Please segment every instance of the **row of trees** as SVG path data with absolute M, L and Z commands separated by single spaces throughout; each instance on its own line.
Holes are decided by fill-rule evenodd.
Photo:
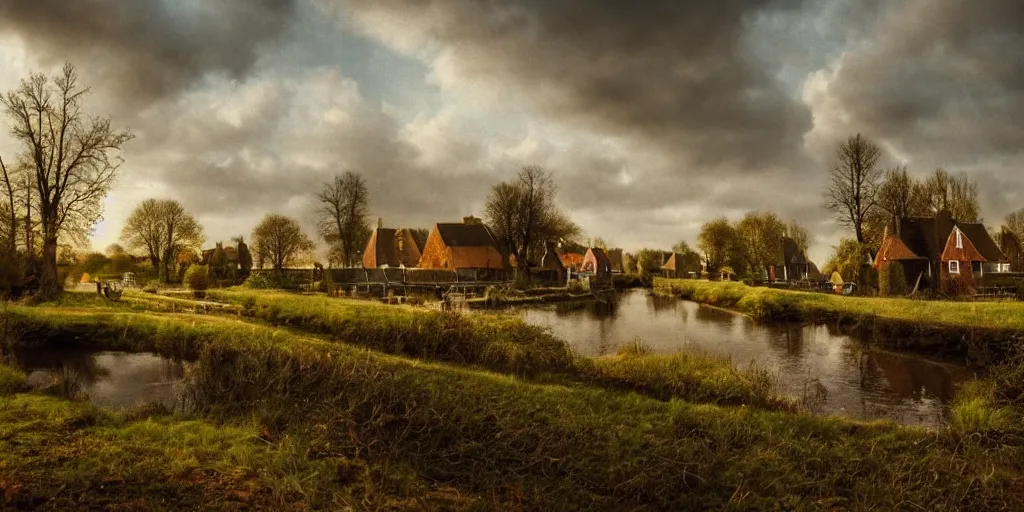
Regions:
M 698 238 L 698 247 L 704 260 L 709 274 L 729 273 L 737 275 L 757 277 L 770 266 L 784 264 L 783 243 L 785 238 L 792 238 L 800 251 L 806 253 L 809 241 L 808 231 L 794 220 L 786 223 L 773 212 L 756 211 L 747 213 L 739 222 L 731 223 L 724 216 L 703 225 Z
M 886 169 L 879 164 L 881 149 L 873 142 L 857 133 L 839 144 L 836 153 L 836 162 L 829 172 L 829 181 L 825 193 L 825 205 L 842 224 L 852 228 L 857 243 L 878 246 L 885 225 L 910 217 L 929 216 L 944 210 L 949 211 L 957 221 L 973 223 L 981 222 L 977 184 L 964 174 L 952 174 L 941 168 L 921 181 L 910 176 L 904 165 Z

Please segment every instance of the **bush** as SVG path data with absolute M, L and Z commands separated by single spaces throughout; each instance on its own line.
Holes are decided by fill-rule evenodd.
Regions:
M 908 292 L 905 271 L 901 263 L 895 262 L 882 268 L 879 272 L 879 294 L 885 296 L 905 296 Z
M 272 273 L 264 273 L 263 272 L 250 274 L 248 278 L 243 282 L 243 286 L 252 289 L 282 289 L 286 288 L 284 279 Z
M 152 293 L 154 294 L 158 292 L 159 288 L 159 280 L 150 280 L 141 290 L 147 293 Z
M 11 366 L 0 364 L 0 395 L 7 395 L 16 393 L 22 391 L 26 388 L 26 374 L 19 369 Z
M 209 286 L 210 276 L 209 267 L 202 265 L 191 265 L 185 275 L 184 281 L 189 288 L 194 291 L 205 291 Z

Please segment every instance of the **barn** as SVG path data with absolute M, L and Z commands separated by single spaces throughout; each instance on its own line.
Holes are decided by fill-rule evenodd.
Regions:
M 463 223 L 436 223 L 428 238 L 419 261 L 419 268 L 452 270 L 475 269 L 505 270 L 509 266 L 497 240 L 487 227 L 474 218 L 466 218 Z

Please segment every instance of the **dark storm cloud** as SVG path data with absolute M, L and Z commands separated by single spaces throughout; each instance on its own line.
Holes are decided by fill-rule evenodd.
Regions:
M 243 76 L 255 63 L 258 45 L 275 37 L 293 20 L 296 0 L 0 0 L 0 31 L 13 31 L 20 34 L 34 53 L 57 62 L 68 60 L 77 63 L 84 72 L 106 77 L 121 94 L 122 101 L 146 101 L 167 96 L 189 85 L 209 71 L 224 72 L 235 78 Z
M 707 2 L 661 0 L 638 3 L 616 2 L 525 0 L 505 3 L 476 0 L 352 0 L 347 3 L 359 19 L 387 18 L 395 27 L 414 27 L 440 43 L 455 56 L 459 72 L 467 76 L 517 84 L 549 113 L 588 122 L 604 131 L 654 143 L 661 149 L 687 156 L 695 166 L 735 163 L 734 168 L 753 168 L 788 160 L 798 148 L 812 121 L 806 108 L 786 94 L 765 64 L 757 60 L 744 40 L 746 31 L 755 16 L 766 10 L 796 8 L 803 2 L 766 0 Z
M 941 165 L 953 171 L 965 170 L 979 181 L 988 217 L 1005 213 L 1000 196 L 1024 186 L 1019 170 L 1024 152 L 1024 49 L 1024 3 L 1012 0 L 988 0 L 969 2 L 957 0 L 919 0 L 888 4 L 871 34 L 848 50 L 839 61 L 827 91 L 849 118 L 849 126 L 891 143 L 896 153 L 910 158 L 912 169 L 924 174 Z

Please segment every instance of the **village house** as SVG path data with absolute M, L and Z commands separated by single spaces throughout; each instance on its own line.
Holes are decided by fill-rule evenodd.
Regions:
M 508 262 L 496 238 L 480 220 L 474 217 L 466 217 L 463 223 L 437 223 L 428 237 L 419 262 L 419 268 L 430 269 L 460 270 L 465 269 L 484 270 L 504 270 L 508 268 Z
M 580 267 L 580 272 L 585 273 L 592 273 L 598 280 L 606 277 L 610 277 L 612 270 L 611 264 L 606 252 L 602 249 L 598 248 L 590 248 L 587 252 Z
M 811 277 L 811 264 L 804 253 L 799 247 L 795 240 L 789 237 L 784 237 L 782 243 L 782 249 L 783 263 L 769 267 L 769 280 L 774 281 L 795 281 L 806 280 Z
M 886 228 L 881 246 L 874 261 L 874 268 L 881 270 L 896 262 L 902 264 L 910 289 L 926 282 L 932 287 L 946 292 L 971 293 L 981 284 L 985 275 L 1009 272 L 1010 268 L 1008 260 L 982 224 L 956 222 L 948 212 L 941 212 L 934 217 L 901 219 L 894 230 Z
M 379 227 L 373 231 L 363 254 L 363 268 L 396 267 L 403 267 L 412 268 L 418 266 L 421 256 L 421 250 L 410 229 L 395 229 Z

